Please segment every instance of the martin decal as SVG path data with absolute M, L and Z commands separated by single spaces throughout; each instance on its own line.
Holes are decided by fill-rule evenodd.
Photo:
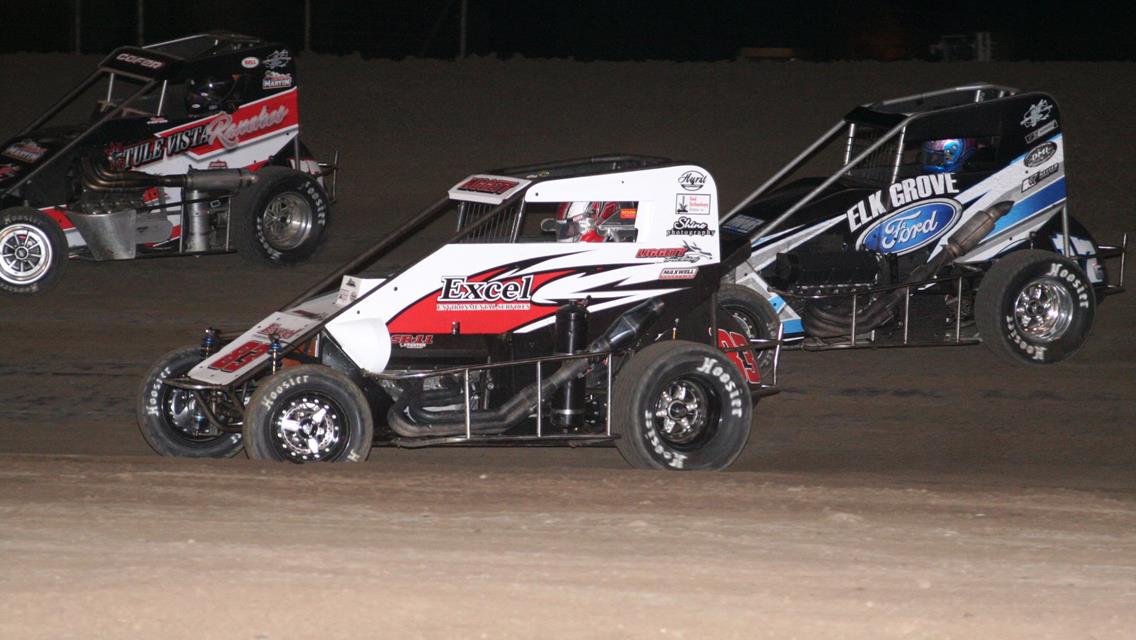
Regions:
M 286 73 L 281 73 L 271 70 L 267 70 L 262 81 L 262 89 L 267 90 L 278 89 L 291 87 L 293 83 L 292 74 Z
M 1043 98 L 1034 104 L 1030 106 L 1025 113 L 1020 123 L 1022 127 L 1029 129 L 1035 128 L 1042 122 L 1049 119 L 1053 105 Z
M 1052 158 L 1056 154 L 1057 146 L 1055 142 L 1047 142 L 1033 149 L 1025 156 L 1024 163 L 1027 167 L 1033 168 L 1043 164 Z
M 441 291 L 437 299 L 437 311 L 485 311 L 508 310 L 528 310 L 531 306 L 534 279 L 534 275 L 527 275 L 518 279 L 483 281 L 469 281 L 466 276 L 443 276 Z
M 912 178 L 907 178 L 902 180 L 876 192 L 849 208 L 846 213 L 850 230 L 855 231 L 887 213 L 911 203 L 933 197 L 954 194 L 959 192 L 954 175 L 949 173 L 922 175 Z
M 925 201 L 887 216 L 871 226 L 863 233 L 857 243 L 858 247 L 886 254 L 904 254 L 918 249 L 932 242 L 945 233 L 958 219 L 961 209 L 956 201 L 948 199 L 936 199 Z
M 698 191 L 705 187 L 706 179 L 706 175 L 698 171 L 690 170 L 683 173 L 678 180 L 679 184 L 684 190 L 691 191 Z
M 675 235 L 686 236 L 714 236 L 715 231 L 709 228 L 708 223 L 694 220 L 685 216 L 680 216 L 673 224 L 671 229 L 667 230 L 666 235 L 669 236 Z
M 675 213 L 682 215 L 709 215 L 711 208 L 711 195 L 685 194 L 677 194 Z

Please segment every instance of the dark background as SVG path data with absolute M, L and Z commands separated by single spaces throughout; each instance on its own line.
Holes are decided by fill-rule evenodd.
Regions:
M 788 1 L 710 2 L 579 0 L 552 2 L 504 0 L 468 0 L 467 52 L 472 55 L 568 57 L 584 60 L 719 60 L 736 58 L 743 47 L 791 47 L 793 57 L 814 60 L 874 60 L 935 59 L 929 47 L 945 35 L 991 32 L 994 60 L 1136 60 L 1131 23 L 1124 8 L 1103 3 L 1069 3 L 1050 0 L 1005 3 L 968 0 L 912 3 L 865 0 L 857 2 Z M 366 57 L 400 58 L 409 56 L 451 58 L 458 54 L 461 0 L 371 1 L 311 0 L 311 43 L 313 51 L 325 53 L 360 53 Z M 226 29 L 282 40 L 299 50 L 304 40 L 304 0 L 194 0 L 182 2 L 143 0 L 146 43 L 212 29 Z M 75 50 L 75 0 L 2 0 L 0 22 L 4 26 L 0 52 Z M 95 54 L 137 41 L 136 0 L 78 0 L 81 11 L 81 49 Z

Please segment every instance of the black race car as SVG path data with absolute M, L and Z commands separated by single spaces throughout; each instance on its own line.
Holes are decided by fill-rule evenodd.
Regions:
M 206 33 L 142 47 L 120 47 L 105 58 L 94 73 L 32 123 L 0 144 L 0 291 L 21 294 L 40 292 L 58 280 L 69 257 L 103 260 L 234 251 L 275 264 L 293 263 L 308 258 L 324 239 L 333 192 L 334 165 L 316 162 L 299 139 L 298 87 L 294 61 L 287 46 L 233 33 Z
M 752 254 L 731 276 L 740 287 L 725 303 L 747 326 L 752 337 L 769 337 L 781 326 L 786 338 L 807 349 L 985 343 L 999 354 L 1017 362 L 1048 363 L 1065 359 L 1080 347 L 1088 335 L 1098 301 L 1123 289 L 1123 276 L 1110 280 L 1106 260 L 1125 257 L 1125 246 L 1102 246 L 1070 212 L 1066 196 L 1066 143 L 1061 115 L 1053 96 L 982 83 L 871 103 L 854 109 L 723 218 L 723 228 L 750 235 Z M 784 180 L 814 158 L 837 166 L 826 176 Z

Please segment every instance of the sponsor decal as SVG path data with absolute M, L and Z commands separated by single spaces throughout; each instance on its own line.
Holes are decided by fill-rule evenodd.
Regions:
M 846 213 L 850 230 L 855 231 L 887 213 L 910 203 L 933 197 L 959 193 L 954 175 L 950 173 L 923 175 L 902 180 L 876 192 L 849 208 Z
M 685 280 L 694 279 L 697 275 L 698 271 L 698 267 L 693 266 L 689 267 L 666 267 L 661 270 L 659 276 L 659 280 Z
M 241 66 L 247 69 L 251 69 L 256 67 L 260 64 L 260 60 L 253 56 L 242 58 L 241 62 Z
M 1031 144 L 1037 140 L 1058 129 L 1059 125 L 1058 121 L 1053 120 L 1024 136 L 1026 144 Z
M 430 334 L 395 334 L 390 336 L 392 345 L 408 349 L 422 349 L 433 344 L 434 336 Z
M 700 249 L 697 245 L 690 243 L 684 243 L 683 247 L 651 248 L 643 248 L 638 250 L 635 256 L 638 259 L 662 259 L 667 262 L 686 262 L 695 263 L 699 261 L 703 258 L 711 259 L 711 254 Z
M 1032 129 L 1051 117 L 1051 111 L 1054 106 L 1045 99 L 1041 99 L 1036 103 L 1030 106 L 1025 113 L 1020 123 L 1025 128 Z
M 291 112 L 286 105 L 271 106 L 266 104 L 260 106 L 259 112 L 252 112 L 247 115 L 220 113 L 197 125 L 160 137 L 129 145 L 113 144 L 107 147 L 106 154 L 114 166 L 121 170 L 142 166 L 193 150 L 206 153 L 213 147 L 232 149 L 238 146 L 244 139 L 277 127 L 284 123 Z
M 124 52 L 119 54 L 115 59 L 119 61 L 140 66 L 147 69 L 156 70 L 165 66 L 164 62 Z
M 1055 155 L 1057 151 L 1057 144 L 1053 142 L 1046 142 L 1028 152 L 1023 163 L 1028 167 L 1033 168 L 1045 163 Z
M 34 163 L 41 159 L 48 149 L 39 145 L 34 140 L 26 139 L 9 145 L 2 153 L 2 155 L 28 164 Z
M 281 340 L 287 340 L 301 333 L 304 329 L 295 329 L 286 327 L 277 321 L 257 331 L 257 335 L 262 335 L 269 338 L 272 334 L 276 334 Z
M 685 215 L 709 215 L 711 208 L 711 195 L 676 194 L 676 202 L 675 213 Z
M 264 58 L 263 63 L 264 67 L 268 69 L 278 69 L 286 66 L 290 63 L 292 59 L 289 53 L 286 49 L 276 50 L 275 52 Z
M 738 214 L 730 218 L 723 224 L 723 228 L 743 234 L 747 234 L 757 229 L 765 221 L 742 214 Z
M 147 125 L 153 125 L 166 124 L 168 123 L 168 119 L 164 117 L 160 116 L 156 116 L 149 118 L 146 122 Z
M 286 73 L 280 73 L 269 69 L 265 74 L 262 81 L 262 89 L 267 90 L 278 89 L 291 87 L 293 83 L 292 74 Z
M 251 340 L 241 345 L 209 365 L 209 369 L 232 373 L 236 372 L 267 352 L 270 347 L 267 343 L 255 340 Z
M 679 185 L 685 190 L 690 191 L 697 191 L 703 189 L 707 180 L 706 175 L 698 171 L 692 170 L 688 170 L 681 175 L 678 180 Z
M 534 279 L 533 275 L 527 275 L 520 278 L 508 280 L 471 281 L 465 276 L 443 276 L 441 291 L 437 299 L 437 311 L 479 311 L 530 310 Z
M 667 230 L 666 235 L 669 236 L 675 235 L 684 236 L 715 236 L 715 230 L 710 229 L 708 223 L 694 220 L 685 216 L 681 216 L 673 224 L 671 229 Z
M 14 176 L 18 173 L 20 168 L 17 166 L 9 163 L 7 164 L 0 165 L 0 180 L 5 180 Z
M 619 218 L 622 220 L 635 220 L 637 216 L 637 208 L 633 207 L 629 208 L 621 208 L 619 211 Z
M 519 182 L 494 178 L 476 177 L 468 180 L 464 183 L 457 187 L 458 190 L 499 195 L 507 192 L 514 187 L 518 186 Z
M 223 160 L 214 160 L 209 162 L 208 169 L 227 169 L 228 165 L 227 161 Z
M 1024 193 L 1028 191 L 1045 179 L 1058 171 L 1060 163 L 1054 163 L 1053 165 L 1043 168 L 1033 175 L 1026 178 L 1022 183 L 1020 192 Z
M 948 199 L 939 199 L 921 203 L 885 217 L 867 229 L 857 242 L 857 246 L 887 254 L 902 254 L 910 252 L 929 244 L 942 235 L 956 222 L 961 212 L 961 207 L 956 201 Z

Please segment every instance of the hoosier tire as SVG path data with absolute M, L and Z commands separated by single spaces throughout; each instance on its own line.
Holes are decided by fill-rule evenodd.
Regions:
M 1037 250 L 1021 250 L 999 259 L 985 276 L 980 284 L 975 303 L 975 318 L 982 341 L 996 354 L 1015 363 L 1048 364 L 1063 360 L 1077 351 L 1089 335 L 1095 313 L 1095 293 L 1087 277 L 1076 263 L 1053 252 Z
M 171 352 L 159 359 L 144 378 L 137 407 L 138 422 L 143 438 L 160 455 L 180 457 L 215 458 L 231 457 L 242 449 L 242 438 L 240 433 L 223 432 L 208 424 L 192 393 L 163 384 L 162 379 L 184 375 L 202 360 L 199 347 L 185 347 Z
M 752 339 L 772 340 L 777 339 L 780 319 L 770 303 L 748 287 L 735 284 L 722 284 L 718 296 L 718 304 L 740 324 L 747 338 Z M 774 353 L 773 349 L 765 349 L 755 353 L 762 381 L 772 380 Z
M 367 399 L 357 385 L 342 373 L 322 365 L 303 365 L 286 368 L 261 381 L 248 404 L 243 429 L 246 451 L 250 458 L 300 463 L 309 462 L 360 462 L 366 459 L 371 448 L 373 433 L 373 421 Z
M 725 354 L 709 346 L 687 341 L 677 340 L 653 344 L 633 355 L 619 373 L 613 388 L 613 432 L 618 433 L 617 448 L 626 461 L 634 467 L 656 469 L 719 470 L 727 467 L 740 455 L 749 439 L 752 407 L 749 389 L 739 369 Z
M 64 272 L 68 262 L 68 243 L 62 230 L 56 222 L 41 212 L 29 207 L 18 207 L 0 211 L 0 292 L 25 295 L 40 293 L 53 287 Z
M 257 183 L 233 196 L 230 215 L 231 235 L 235 247 L 242 257 L 275 265 L 289 265 L 299 263 L 311 257 L 320 246 L 329 223 L 330 205 L 328 196 L 315 177 L 286 167 L 266 166 L 257 171 Z

